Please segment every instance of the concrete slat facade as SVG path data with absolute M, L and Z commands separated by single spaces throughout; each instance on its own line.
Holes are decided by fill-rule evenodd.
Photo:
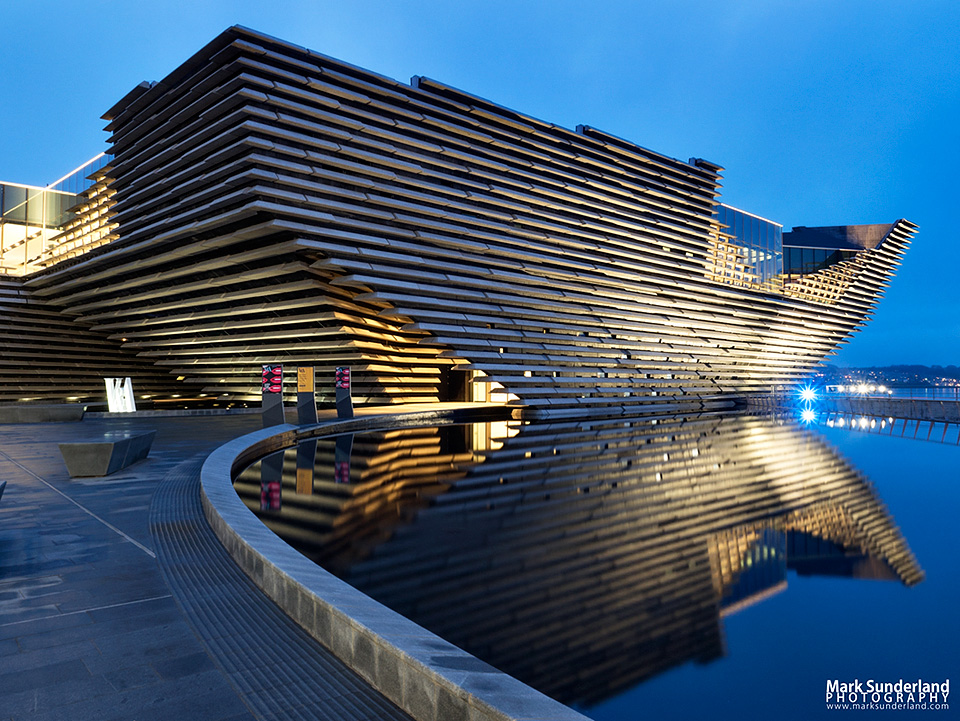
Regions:
M 53 266 L 26 279 L 26 289 L 170 374 L 226 400 L 256 400 L 259 364 L 313 365 L 323 379 L 337 366 L 351 365 L 358 402 L 394 402 L 461 398 L 471 382 L 513 396 L 537 414 L 620 413 L 670 399 L 699 409 L 719 394 L 764 392 L 774 385 L 797 381 L 865 321 L 916 230 L 906 220 L 892 224 L 884 242 L 780 292 L 727 285 L 710 274 L 720 167 L 705 161 L 680 162 L 585 126 L 568 131 L 419 76 L 408 86 L 246 29 L 232 27 L 159 83 L 139 86 L 107 113 L 114 158 L 106 169 L 118 238 L 70 262 Z

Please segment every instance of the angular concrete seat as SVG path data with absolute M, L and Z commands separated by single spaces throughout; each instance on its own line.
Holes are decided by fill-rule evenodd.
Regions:
M 102 440 L 81 442 L 60 443 L 59 448 L 71 477 L 99 477 L 109 475 L 147 457 L 157 431 L 149 431 L 109 431 L 104 434 Z
M 31 423 L 64 422 L 80 422 L 83 418 L 85 406 L 81 404 L 71 403 L 69 404 L 6 404 L 0 405 L 0 423 L 20 424 Z

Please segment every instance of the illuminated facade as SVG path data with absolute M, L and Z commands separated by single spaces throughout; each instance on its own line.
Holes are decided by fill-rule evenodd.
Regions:
M 0 181 L 0 269 L 5 275 L 22 276 L 30 274 L 71 256 L 69 251 L 83 252 L 115 238 L 111 234 L 116 227 L 108 221 L 109 192 L 106 188 L 106 177 L 102 170 L 110 158 L 102 153 L 45 188 Z
M 168 378 L 166 394 L 240 401 L 258 399 L 257 371 L 264 362 L 315 366 L 322 378 L 338 366 L 351 366 L 357 402 L 514 398 L 536 415 L 636 412 L 651 404 L 701 408 L 726 407 L 732 394 L 760 393 L 800 378 L 863 323 L 903 254 L 916 227 L 903 220 L 884 226 L 879 243 L 806 267 L 794 274 L 787 236 L 775 224 L 738 211 L 718 209 L 720 166 L 697 158 L 683 163 L 585 126 L 562 129 L 421 76 L 406 85 L 243 28 L 224 32 L 158 84 L 141 83 L 107 113 L 112 158 L 81 197 L 88 215 L 62 228 L 17 282 L 21 294 Z M 55 380 L 26 388 L 2 378 L 6 399 L 77 396 Z

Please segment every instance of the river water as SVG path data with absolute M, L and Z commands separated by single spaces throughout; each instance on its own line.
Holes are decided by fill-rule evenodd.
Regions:
M 509 423 L 405 429 L 316 441 L 246 469 L 235 482 L 239 494 L 264 522 L 304 553 L 368 594 L 479 657 L 598 721 L 645 718 L 795 719 L 900 713 L 827 709 L 827 682 L 957 679 L 960 630 L 955 607 L 960 594 L 956 514 L 960 504 L 960 450 L 955 446 L 827 428 L 807 428 L 774 416 L 684 416 L 632 422 L 523 424 Z M 925 711 L 947 718 L 951 711 Z

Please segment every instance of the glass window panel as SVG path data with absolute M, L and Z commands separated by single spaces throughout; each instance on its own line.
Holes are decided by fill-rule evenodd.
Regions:
M 4 203 L 3 212 L 5 219 L 16 222 L 22 223 L 26 221 L 26 189 L 13 186 L 6 186 L 4 194 Z
M 26 215 L 28 224 L 40 226 L 44 221 L 44 207 L 43 202 L 44 200 L 42 191 L 34 190 L 29 190 L 27 194 Z

